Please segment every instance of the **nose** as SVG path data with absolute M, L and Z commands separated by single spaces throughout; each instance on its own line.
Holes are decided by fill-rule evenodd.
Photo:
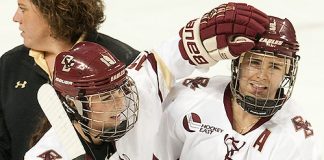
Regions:
M 20 24 L 21 20 L 21 14 L 19 10 L 20 9 L 17 9 L 13 17 L 13 21 L 15 22 L 19 22 Z
M 257 73 L 257 78 L 259 78 L 261 80 L 266 80 L 270 78 L 271 78 L 271 71 L 270 69 L 265 66 L 267 65 L 262 65 L 259 69 Z

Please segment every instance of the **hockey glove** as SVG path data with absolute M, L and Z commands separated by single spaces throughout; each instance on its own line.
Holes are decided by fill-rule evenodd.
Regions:
M 243 53 L 250 50 L 254 47 L 254 42 L 258 36 L 264 32 L 269 24 L 269 19 L 267 15 L 261 11 L 253 7 L 243 3 L 229 3 L 227 4 L 223 4 L 215 8 L 209 12 L 203 15 L 202 19 L 196 19 L 191 21 L 184 27 L 179 32 L 181 39 L 179 42 L 179 47 L 182 57 L 187 60 L 192 64 L 202 66 L 211 66 L 220 60 L 225 59 L 234 59 Z

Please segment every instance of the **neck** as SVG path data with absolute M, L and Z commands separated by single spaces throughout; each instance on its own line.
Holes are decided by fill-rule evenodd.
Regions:
M 43 50 L 44 54 L 44 58 L 48 66 L 51 76 L 52 76 L 54 68 L 55 59 L 58 54 L 64 51 L 67 51 L 74 45 L 65 41 L 53 40 L 52 40 L 50 44 L 46 49 L 47 50 Z
M 256 116 L 244 111 L 241 106 L 237 103 L 235 98 L 232 99 L 233 118 L 233 126 L 234 130 L 241 134 L 247 133 L 255 124 L 259 121 L 260 117 Z

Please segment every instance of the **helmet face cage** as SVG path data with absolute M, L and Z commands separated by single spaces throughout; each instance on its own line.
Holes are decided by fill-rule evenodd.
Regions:
M 82 96 L 82 97 L 77 96 L 75 97 L 66 96 L 67 101 L 73 102 L 73 106 L 69 106 L 77 110 L 82 119 L 77 121 L 81 126 L 84 133 L 92 136 L 106 142 L 113 141 L 117 140 L 124 135 L 131 129 L 132 129 L 137 121 L 138 117 L 139 102 L 137 89 L 133 80 L 128 76 L 123 84 L 112 90 L 96 94 Z
M 247 52 L 236 59 L 232 61 L 232 80 L 230 85 L 231 91 L 236 100 L 245 111 L 254 115 L 262 117 L 267 117 L 273 115 L 279 110 L 280 110 L 285 101 L 290 98 L 294 85 L 296 77 L 299 57 L 292 57 L 285 55 L 276 54 L 269 52 L 258 53 L 256 52 Z

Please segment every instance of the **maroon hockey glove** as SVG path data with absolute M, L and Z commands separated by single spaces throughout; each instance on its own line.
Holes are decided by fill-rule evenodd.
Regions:
M 184 27 L 180 31 L 181 40 L 179 42 L 179 48 L 182 56 L 192 64 L 203 66 L 210 66 L 223 59 L 234 59 L 243 53 L 250 50 L 254 47 L 254 42 L 258 36 L 264 32 L 269 24 L 269 19 L 267 15 L 254 7 L 243 3 L 230 3 L 226 4 L 223 4 L 215 8 L 209 12 L 203 15 L 202 19 L 196 19 L 191 21 Z

